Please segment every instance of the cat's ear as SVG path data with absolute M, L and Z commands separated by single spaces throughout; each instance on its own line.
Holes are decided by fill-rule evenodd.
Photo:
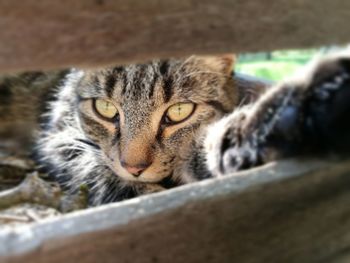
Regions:
M 195 56 L 194 58 L 201 64 L 212 71 L 220 73 L 227 75 L 231 75 L 233 71 L 235 62 L 236 62 L 236 56 L 233 54 L 221 54 L 223 55 L 203 56 Z

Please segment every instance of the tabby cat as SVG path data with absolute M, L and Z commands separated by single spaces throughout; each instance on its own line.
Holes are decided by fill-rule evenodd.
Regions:
M 195 56 L 184 59 L 155 60 L 149 63 L 91 70 L 71 70 L 60 82 L 42 119 L 42 126 L 37 140 L 36 157 L 43 168 L 68 191 L 76 192 L 81 185 L 88 185 L 90 206 L 126 199 L 146 193 L 159 191 L 179 185 L 227 174 L 259 165 L 279 158 L 312 153 L 323 154 L 333 152 L 346 153 L 350 145 L 350 123 L 345 120 L 350 112 L 350 56 L 345 54 L 315 62 L 299 76 L 269 88 L 263 94 L 266 84 L 249 85 L 250 81 L 232 73 L 234 56 L 201 57 Z
M 58 90 L 57 97 L 49 106 L 49 111 L 46 117 L 48 121 L 40 135 L 37 148 L 40 162 L 66 188 L 73 192 L 77 191 L 81 185 L 89 185 L 90 201 L 92 205 L 121 200 L 211 177 L 205 163 L 206 158 L 203 143 L 207 126 L 230 112 L 240 104 L 252 100 L 257 92 L 263 89 L 264 85 L 244 85 L 243 78 L 232 78 L 234 56 L 226 55 L 215 57 L 202 57 L 194 56 L 184 59 L 173 59 L 153 61 L 149 63 L 91 70 L 72 70 Z

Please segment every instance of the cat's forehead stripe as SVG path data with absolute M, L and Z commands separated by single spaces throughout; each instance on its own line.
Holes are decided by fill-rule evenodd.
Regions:
M 160 61 L 159 70 L 161 75 L 163 75 L 163 76 L 167 74 L 169 69 L 169 61 L 165 60 L 161 60 L 163 61 Z
M 116 82 L 119 81 L 121 83 L 122 89 L 126 89 L 125 88 L 127 82 L 127 78 L 125 68 L 123 66 L 119 66 L 114 68 L 113 67 L 112 73 L 115 78 L 117 78 Z M 116 83 L 115 83 L 113 88 L 112 89 L 110 94 L 111 96 L 111 98 L 114 91 Z
M 113 74 L 108 74 L 106 78 L 105 87 L 106 92 L 108 97 L 111 98 L 113 94 L 116 82 L 117 81 L 115 75 Z
M 145 64 L 130 65 L 123 67 L 118 67 L 108 72 L 105 76 L 104 85 L 107 96 L 112 97 L 116 87 L 116 84 L 119 83 L 119 87 L 121 90 L 120 94 L 136 100 L 143 99 L 151 99 L 155 94 L 156 85 L 160 85 L 162 89 L 159 91 L 161 92 L 165 102 L 167 102 L 171 99 L 173 92 L 174 79 L 170 70 L 171 70 L 172 62 L 168 60 L 164 60 L 162 61 L 155 61 Z
M 163 86 L 164 101 L 167 102 L 170 100 L 173 94 L 173 88 L 174 80 L 172 76 L 169 71 L 170 71 L 170 62 L 166 60 L 165 60 L 161 62 L 159 68 L 160 73 L 163 79 L 162 88 Z
M 105 71 L 95 78 L 96 88 L 95 93 L 98 89 L 102 92 L 101 96 L 106 96 L 110 98 L 114 98 L 120 101 L 125 101 L 123 97 L 128 101 L 133 103 L 140 100 L 144 101 L 144 106 L 148 105 L 155 105 L 161 103 L 168 103 L 174 95 L 187 98 L 190 95 L 195 97 L 198 91 L 193 88 L 199 86 L 196 74 L 189 74 L 189 73 L 198 71 L 199 66 L 189 61 L 184 62 L 183 60 L 169 59 L 165 60 L 156 60 L 143 64 L 139 64 L 120 66 Z M 201 75 L 203 84 L 209 82 L 207 76 Z M 208 94 L 212 94 L 214 91 L 208 89 L 217 85 L 207 85 Z
M 152 81 L 150 83 L 148 94 L 148 98 L 151 99 L 153 97 L 155 86 L 158 80 L 158 76 L 155 72 L 154 69 L 154 65 L 152 65 L 153 67 Z
M 97 92 L 102 92 L 103 90 L 100 80 L 98 76 L 93 76 L 90 83 L 90 81 L 85 82 L 87 83 L 85 84 L 92 88 L 96 89 Z
M 119 66 L 107 71 L 105 74 L 104 87 L 106 95 L 110 98 L 112 98 L 114 93 L 117 82 L 121 82 L 122 84 L 122 86 L 124 86 L 126 81 L 125 76 L 125 71 L 123 67 L 121 66 Z

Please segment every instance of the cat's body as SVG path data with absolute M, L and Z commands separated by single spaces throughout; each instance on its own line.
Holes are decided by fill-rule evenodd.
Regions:
M 36 72 L 0 76 L 0 152 L 18 156 L 28 155 L 29 151 L 40 125 L 40 116 L 45 110 L 46 101 L 54 91 L 54 87 L 58 86 L 64 78 L 68 71 L 64 71 L 46 72 L 48 73 Z
M 298 78 L 273 87 L 255 103 L 243 105 L 256 99 L 266 85 L 250 85 L 231 75 L 233 60 L 232 56 L 212 57 L 194 57 L 151 62 L 146 64 L 95 70 L 73 70 L 64 79 L 44 116 L 45 122 L 39 135 L 36 149 L 37 157 L 41 165 L 69 191 L 74 192 L 83 184 L 89 187 L 91 205 L 122 200 L 146 193 L 158 191 L 191 182 L 222 175 L 262 164 L 274 159 L 308 153 L 338 151 L 346 152 L 350 145 L 349 126 L 344 121 L 350 109 L 346 100 L 349 96 L 349 59 L 346 55 L 339 58 L 328 60 L 306 74 L 306 78 Z

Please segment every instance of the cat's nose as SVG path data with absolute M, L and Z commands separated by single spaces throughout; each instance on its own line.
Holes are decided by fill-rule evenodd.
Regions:
M 131 174 L 135 177 L 139 177 L 142 172 L 147 169 L 150 165 L 150 163 L 142 163 L 135 165 L 130 165 L 127 163 L 123 161 L 121 161 L 121 164 L 123 168 L 124 168 Z

